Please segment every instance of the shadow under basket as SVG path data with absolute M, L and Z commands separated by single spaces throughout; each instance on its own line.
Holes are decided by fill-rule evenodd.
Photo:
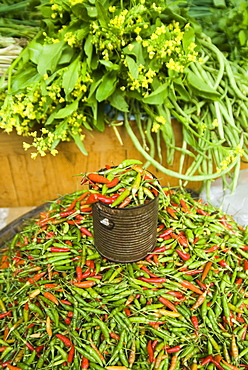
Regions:
M 93 205 L 93 219 L 94 239 L 95 247 L 102 256 L 114 262 L 134 262 L 142 259 L 146 257 L 148 253 L 152 252 L 155 248 L 156 242 L 158 215 L 158 196 L 146 203 L 135 207 L 125 208 L 112 208 L 108 205 L 100 201 L 94 204 Z

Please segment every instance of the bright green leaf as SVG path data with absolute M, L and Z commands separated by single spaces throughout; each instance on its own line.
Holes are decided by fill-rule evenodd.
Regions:
M 107 99 L 114 91 L 116 86 L 117 80 L 117 74 L 115 71 L 111 71 L 111 72 L 106 73 L 103 77 L 99 86 L 96 91 L 96 98 L 98 102 L 101 102 Z
M 40 55 L 38 64 L 37 68 L 40 75 L 43 75 L 49 71 L 53 73 L 55 71 L 61 56 L 64 44 L 64 42 L 59 42 L 57 43 L 44 45 Z
M 109 103 L 111 106 L 115 108 L 119 111 L 124 112 L 129 112 L 129 106 L 124 97 L 125 93 L 119 90 L 116 90 L 109 98 Z
M 163 84 L 150 94 L 147 97 L 143 98 L 143 102 L 148 104 L 157 105 L 163 104 L 168 94 L 168 86 L 167 84 Z
M 187 79 L 189 86 L 193 89 L 195 93 L 199 95 L 199 96 L 206 97 L 211 100 L 217 100 L 220 98 L 220 94 L 203 80 L 204 79 L 199 78 L 196 74 L 189 70 L 188 69 L 187 75 Z
M 59 110 L 56 114 L 54 118 L 56 119 L 60 119 L 65 118 L 69 116 L 74 112 L 77 110 L 78 106 L 78 100 L 75 100 L 74 102 L 68 105 L 67 105 L 63 108 Z
M 128 68 L 132 77 L 132 78 L 137 79 L 138 79 L 139 73 L 139 71 L 138 66 L 134 60 L 134 59 L 127 55 L 126 57 L 126 61 L 128 66 Z
M 80 134 L 73 134 L 70 130 L 70 134 L 76 144 L 80 150 L 84 155 L 88 155 L 88 153 L 86 149 L 80 136 Z
M 75 86 L 77 82 L 79 76 L 80 64 L 80 59 L 81 55 L 79 55 L 68 67 L 65 72 L 63 76 L 62 82 L 62 86 L 64 89 L 66 95 L 68 95 L 71 93 Z

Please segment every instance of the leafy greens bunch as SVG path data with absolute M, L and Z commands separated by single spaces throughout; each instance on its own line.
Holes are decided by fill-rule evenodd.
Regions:
M 228 173 L 234 168 L 232 186 L 235 186 L 242 156 L 247 157 L 247 96 L 248 85 L 242 73 L 233 70 L 232 66 L 206 35 L 196 32 L 197 28 L 192 26 L 185 10 L 178 7 L 177 2 L 142 0 L 104 0 L 54 0 L 47 2 L 42 2 L 38 10 L 44 15 L 41 30 L 12 65 L 9 72 L 7 89 L 2 89 L 2 106 L 0 112 L 0 127 L 8 133 L 15 129 L 19 135 L 33 136 L 33 144 L 24 143 L 24 149 L 35 148 L 36 152 L 31 154 L 34 159 L 39 154 L 43 156 L 49 151 L 56 156 L 59 142 L 73 139 L 86 156 L 84 144 L 85 131 L 97 130 L 104 131 L 106 123 L 116 128 L 116 122 L 121 112 L 125 127 L 135 146 L 147 160 L 147 167 L 150 163 L 166 174 L 177 177 L 184 181 L 201 181 L 210 184 L 211 180 Z M 183 142 L 178 147 L 172 117 L 176 118 L 182 125 Z M 174 156 L 178 150 L 180 154 L 179 172 L 170 170 L 168 166 L 173 164 Z M 194 159 L 192 165 L 185 170 L 185 159 L 188 155 Z M 130 119 L 133 115 L 138 128 L 139 136 L 134 132 Z M 166 155 L 162 154 L 164 145 L 166 149 Z

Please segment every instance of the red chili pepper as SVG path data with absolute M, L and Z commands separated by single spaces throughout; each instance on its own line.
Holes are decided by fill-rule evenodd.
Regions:
M 248 268 L 248 260 L 245 259 L 244 262 L 244 270 L 246 270 L 247 272 Z
M 155 274 L 151 273 L 149 269 L 145 266 L 141 266 L 141 269 L 145 272 L 150 276 L 155 278 L 159 277 Z
M 90 269 L 94 269 L 95 268 L 95 264 L 93 260 L 86 260 L 85 263 L 85 265 L 89 267 Z
M 101 175 L 93 173 L 91 173 L 86 176 L 92 181 L 96 183 L 106 184 L 110 183 L 110 180 L 109 180 L 105 177 Z
M 204 294 L 203 293 L 200 289 L 190 282 L 186 280 L 183 280 L 181 283 L 182 286 L 186 288 L 191 290 L 200 295 Z
M 93 237 L 93 235 L 87 228 L 83 227 L 80 228 L 81 233 L 87 236 L 92 237 Z
M 40 280 L 42 276 L 43 277 L 46 273 L 47 272 L 42 272 L 38 273 L 32 277 L 28 279 L 28 281 L 31 285 L 32 284 Z
M 190 255 L 189 253 L 184 252 L 179 249 L 176 249 L 176 251 L 181 258 L 185 261 L 189 260 L 191 256 Z
M 92 211 L 92 207 L 87 207 L 84 206 L 80 207 L 81 214 L 82 213 L 87 213 Z M 68 223 L 70 222 L 68 221 L 67 221 Z
M 217 369 L 221 370 L 225 370 L 224 369 L 216 360 L 215 361 L 213 357 L 211 361 L 214 365 L 215 365 Z
M 206 249 L 202 250 L 206 253 L 210 253 L 215 251 L 219 249 L 219 246 L 218 245 L 214 245 L 208 249 Z
M 184 209 L 188 209 L 189 208 L 185 201 L 182 199 L 180 199 L 180 204 Z
M 67 362 L 70 363 L 72 363 L 74 358 L 75 350 L 75 349 L 74 345 L 72 345 L 68 354 Z
M 99 193 L 91 193 L 87 199 L 85 203 L 85 204 L 89 204 L 96 203 L 98 201 L 98 197 Z
M 206 290 L 207 288 L 208 287 L 199 280 L 200 279 L 195 279 L 195 282 L 199 285 L 202 290 Z
M 107 184 L 106 183 L 106 187 L 110 188 L 116 186 L 119 182 L 120 181 L 118 177 L 115 177 L 114 179 Z
M 224 216 L 223 215 L 220 219 L 220 221 L 223 225 L 224 226 L 229 229 L 232 229 L 233 228 L 232 225 L 231 225 L 226 221 Z
M 201 209 L 196 209 L 196 212 L 201 215 L 208 216 L 210 216 L 209 213 L 208 213 L 205 211 Z
M 26 341 L 25 340 L 25 344 L 31 351 L 35 351 L 35 349 L 31 344 Z
M 177 219 L 178 219 L 177 215 L 175 214 L 175 210 L 174 210 L 170 207 L 166 207 L 166 210 L 172 218 Z
M 57 338 L 61 340 L 66 346 L 71 347 L 72 345 L 72 343 L 70 339 L 65 336 L 61 334 L 55 334 Z
M 1 319 L 7 316 L 10 316 L 12 311 L 10 309 L 10 311 L 3 313 L 0 314 L 0 319 Z
M 125 208 L 129 203 L 130 205 L 130 203 L 132 199 L 132 198 L 131 196 L 127 196 L 120 204 L 118 207 L 119 208 Z
M 158 300 L 167 307 L 171 309 L 172 311 L 177 312 L 178 312 L 177 308 L 173 305 L 174 304 L 170 302 L 170 301 L 163 297 L 159 297 Z
M 49 299 L 50 301 L 57 305 L 59 305 L 59 301 L 58 300 L 52 293 L 48 292 L 44 292 L 44 294 L 43 294 L 45 298 Z
M 74 286 L 81 288 L 86 288 L 94 286 L 96 283 L 96 282 L 92 280 L 93 281 L 89 280 L 85 280 L 87 281 L 82 281 L 77 283 L 73 283 Z
M 197 270 L 198 269 L 194 270 L 186 271 L 185 270 L 184 275 L 191 275 L 189 276 L 193 275 L 198 274 L 203 272 L 203 269 L 199 269 Z
M 50 251 L 53 252 L 59 252 L 57 253 L 63 252 L 61 253 L 65 252 L 69 252 L 70 250 L 70 248 L 66 248 L 54 247 L 50 247 Z
M 167 229 L 160 234 L 159 237 L 162 238 L 171 234 L 172 231 L 173 233 L 173 229 L 172 228 L 168 228 L 170 229 Z
M 154 359 L 154 352 L 152 346 L 152 340 L 149 340 L 147 346 L 147 350 L 149 358 L 149 362 L 152 363 L 153 363 Z
M 68 216 L 76 212 L 73 210 L 68 210 L 70 211 L 66 211 L 59 214 L 60 217 L 63 218 Z
M 81 276 L 83 276 L 82 271 L 82 267 L 80 266 L 76 266 L 76 272 L 77 280 L 78 282 L 82 280 L 83 277 Z
M 171 235 L 171 237 L 177 240 L 178 240 L 179 244 L 182 245 L 182 246 L 187 248 L 188 246 L 188 242 L 185 236 L 181 234 L 182 235 L 177 235 L 174 233 L 169 234 Z
M 202 366 L 204 366 L 209 363 L 212 362 L 213 358 L 213 356 L 211 355 L 209 355 L 204 358 L 200 359 L 201 365 Z
M 174 296 L 180 299 L 181 298 L 185 297 L 184 296 L 181 292 L 175 291 L 170 291 L 166 293 L 173 296 Z
M 110 332 L 109 334 L 112 339 L 119 340 L 120 338 L 121 337 L 117 334 L 113 332 Z
M 164 246 L 162 247 L 160 247 L 156 249 L 150 254 L 145 258 L 147 259 L 151 259 L 154 255 L 155 254 L 164 252 L 166 249 L 166 247 Z
M 195 329 L 195 333 L 198 337 L 198 331 L 199 327 L 198 318 L 197 316 L 192 316 L 191 319 L 191 321 Z
M 144 282 L 155 283 L 162 283 L 166 282 L 166 278 L 162 277 L 158 278 L 160 277 L 152 278 L 140 277 L 137 279 L 144 281 Z
M 61 303 L 67 305 L 72 305 L 72 303 L 67 300 L 60 300 Z
M 181 350 L 181 346 L 179 345 L 177 345 L 177 346 L 169 348 L 166 349 L 167 353 L 175 353 Z
M 112 204 L 114 201 L 115 200 L 111 197 L 106 196 L 101 194 L 100 193 L 97 197 L 98 200 L 106 204 Z
M 220 260 L 216 262 L 219 263 L 222 267 L 229 268 L 229 266 L 226 261 L 223 260 Z M 217 259 L 218 259 L 221 257 L 217 256 L 213 256 Z
M 89 361 L 86 357 L 82 357 L 81 368 L 82 369 L 88 369 L 89 367 Z

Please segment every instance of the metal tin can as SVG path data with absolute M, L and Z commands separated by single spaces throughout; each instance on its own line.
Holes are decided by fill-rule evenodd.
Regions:
M 126 208 L 112 208 L 108 205 L 100 201 L 94 204 L 92 208 L 94 237 L 95 247 L 102 256 L 110 260 L 117 262 L 134 262 L 142 259 L 155 248 L 156 242 L 158 215 L 158 196 L 146 203 L 138 206 Z

